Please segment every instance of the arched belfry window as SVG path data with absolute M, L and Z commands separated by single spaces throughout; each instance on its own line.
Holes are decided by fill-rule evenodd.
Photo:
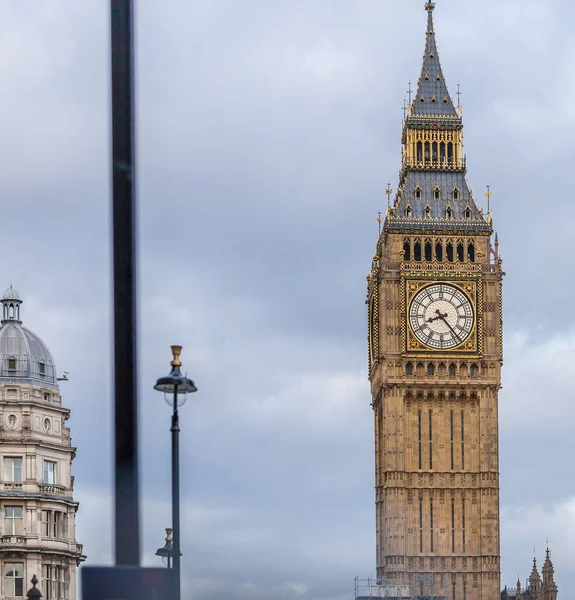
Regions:
M 470 262 L 475 262 L 475 246 L 473 242 L 468 243 L 468 258 Z
M 417 187 L 415 189 L 415 198 L 416 200 L 420 200 L 422 197 L 422 191 L 420 186 L 418 184 Z
M 410 261 L 411 259 L 411 245 L 408 239 L 404 242 L 403 249 L 404 253 L 403 257 L 405 261 Z
M 454 261 L 454 255 L 453 244 L 449 241 L 446 246 L 446 253 L 447 259 L 450 263 Z
M 439 201 L 441 198 L 441 192 L 439 186 L 436 186 L 434 189 L 434 200 Z
M 412 215 L 412 209 L 410 205 L 408 205 L 405 210 L 405 216 L 407 217 L 411 217 Z
M 443 261 L 443 247 L 440 241 L 436 242 L 435 253 L 436 260 L 440 262 Z
M 429 205 L 426 205 L 426 206 L 424 210 L 424 217 L 427 218 L 431 218 L 431 209 Z
M 408 362 L 405 367 L 405 370 L 406 376 L 413 376 L 413 363 L 409 362 Z
M 464 216 L 466 219 L 470 219 L 472 215 L 471 210 L 469 207 L 470 206 L 467 206 L 464 212 Z
M 449 206 L 446 208 L 445 215 L 447 219 L 452 219 L 453 217 L 453 212 L 451 207 Z
M 460 196 L 460 193 L 458 188 L 457 186 L 453 188 L 452 197 L 454 201 L 455 201 L 459 200 Z
M 422 257 L 422 248 L 421 243 L 420 241 L 416 241 L 414 245 L 414 260 L 417 261 L 421 261 Z
M 433 257 L 432 252 L 432 244 L 430 240 L 426 240 L 424 248 L 425 260 L 429 262 L 432 261 Z

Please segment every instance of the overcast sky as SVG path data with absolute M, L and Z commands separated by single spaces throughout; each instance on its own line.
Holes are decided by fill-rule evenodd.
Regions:
M 410 82 L 417 82 L 424 45 L 426 16 L 422 0 L 139 0 L 137 18 L 137 179 L 139 216 L 141 439 L 143 552 L 146 564 L 158 565 L 155 554 L 170 523 L 169 409 L 152 384 L 169 370 L 170 344 L 182 343 L 184 367 L 200 389 L 182 410 L 184 596 L 199 600 L 256 599 L 350 600 L 355 576 L 374 575 L 373 426 L 366 370 L 365 279 L 375 247 L 377 210 L 384 207 L 387 180 L 397 187 L 403 98 Z M 574 377 L 575 317 L 573 310 L 573 132 L 575 128 L 575 43 L 572 0 L 438 0 L 435 15 L 440 55 L 452 97 L 461 82 L 470 184 L 481 207 L 488 182 L 505 270 L 505 366 L 500 405 L 502 584 L 528 577 L 534 550 L 542 561 L 548 536 L 561 596 L 575 593 Z M 62 390 L 78 455 L 73 465 L 79 506 L 77 533 L 91 564 L 111 564 L 112 409 L 109 126 L 109 2 L 102 0 L 0 0 L 0 182 L 1 286 L 13 283 L 24 298 L 23 321 L 49 344 L 59 368 L 71 373 Z

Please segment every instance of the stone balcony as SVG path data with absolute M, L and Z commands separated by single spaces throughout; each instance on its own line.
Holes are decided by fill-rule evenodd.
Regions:
M 24 549 L 26 546 L 26 537 L 19 535 L 3 535 L 0 539 L 2 549 Z
M 8 491 L 22 491 L 23 489 L 23 483 L 7 482 L 8 483 L 3 483 L 3 490 Z
M 66 487 L 64 486 L 48 484 L 40 484 L 39 489 L 40 493 L 45 494 L 59 496 L 66 496 Z

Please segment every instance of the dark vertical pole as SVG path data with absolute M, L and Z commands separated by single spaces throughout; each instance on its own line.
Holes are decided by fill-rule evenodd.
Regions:
M 179 479 L 179 430 L 178 397 L 177 398 L 178 386 L 174 385 L 174 409 L 172 419 L 172 501 L 173 539 L 173 566 L 175 582 L 175 596 L 176 600 L 180 600 L 181 596 L 180 585 L 181 587 L 180 570 L 180 557 L 181 553 L 180 548 L 181 533 L 180 524 L 180 502 Z
M 111 0 L 112 133 L 113 215 L 114 330 L 115 424 L 115 548 L 117 565 L 139 566 L 140 558 L 138 484 L 138 469 L 136 339 L 136 254 L 134 174 L 133 21 L 133 0 Z

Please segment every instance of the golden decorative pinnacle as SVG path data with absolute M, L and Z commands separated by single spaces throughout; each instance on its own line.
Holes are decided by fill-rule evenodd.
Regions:
M 182 350 L 182 346 L 174 345 L 171 348 L 173 355 L 173 359 L 171 362 L 171 366 L 176 367 L 180 367 L 182 364 L 179 358 Z
M 433 12 L 435 8 L 435 3 L 430 0 L 426 3 L 425 7 L 428 12 Z
M 490 203 L 492 195 L 491 188 L 490 184 L 487 184 L 487 190 L 485 195 L 486 195 L 488 203 L 488 213 L 490 210 Z

